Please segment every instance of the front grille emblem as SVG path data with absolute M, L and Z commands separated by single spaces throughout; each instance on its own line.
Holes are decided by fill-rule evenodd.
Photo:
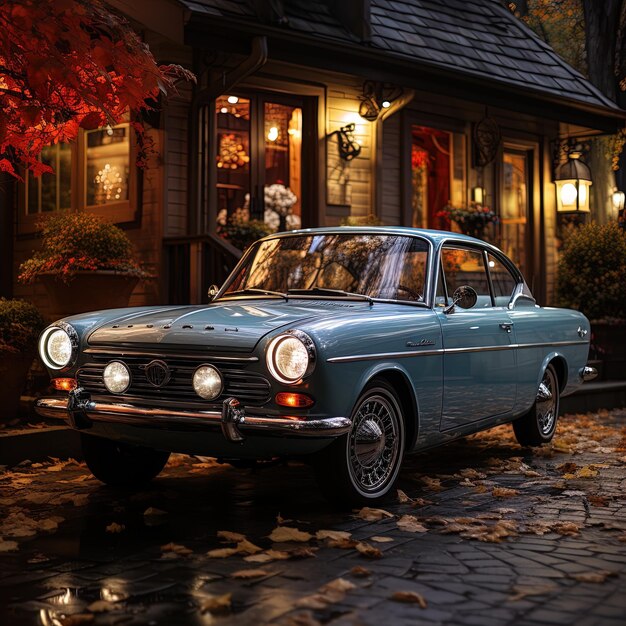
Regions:
M 147 380 L 153 387 L 160 388 L 166 385 L 169 381 L 171 377 L 171 372 L 167 364 L 161 360 L 154 360 L 145 366 L 144 372 Z

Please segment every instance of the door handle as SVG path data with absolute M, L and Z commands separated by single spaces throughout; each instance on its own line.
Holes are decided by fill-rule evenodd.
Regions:
M 504 323 L 500 323 L 499 326 L 501 329 L 506 331 L 507 333 L 511 333 L 512 331 L 513 323 L 511 322 L 508 322 Z

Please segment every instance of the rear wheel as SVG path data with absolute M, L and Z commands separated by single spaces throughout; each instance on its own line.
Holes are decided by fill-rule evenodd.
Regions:
M 555 368 L 550 363 L 546 368 L 539 387 L 534 405 L 528 413 L 513 422 L 513 428 L 517 441 L 523 446 L 538 446 L 551 441 L 556 430 L 559 408 L 559 383 Z
M 357 401 L 352 414 L 352 424 L 350 432 L 333 443 L 316 458 L 315 468 L 318 482 L 325 496 L 334 503 L 343 506 L 377 502 L 390 492 L 397 478 L 403 456 L 405 441 L 405 427 L 399 400 L 393 388 L 384 381 L 374 381 L 367 386 Z
M 108 485 L 116 487 L 138 487 L 146 484 L 158 475 L 167 463 L 170 453 L 149 448 L 111 440 L 81 433 L 81 442 L 84 459 L 89 469 L 96 478 Z

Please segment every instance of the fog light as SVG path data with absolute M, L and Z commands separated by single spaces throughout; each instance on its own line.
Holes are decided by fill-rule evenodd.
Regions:
M 196 369 L 193 378 L 193 388 L 200 397 L 206 400 L 212 400 L 216 398 L 221 394 L 223 387 L 223 381 L 220 373 L 213 365 L 202 365 Z
M 61 391 L 65 391 L 69 392 L 77 387 L 77 381 L 72 378 L 56 378 L 51 381 L 55 390 Z
M 294 408 L 306 408 L 312 406 L 314 402 L 313 398 L 305 394 L 300 393 L 282 392 L 276 393 L 275 401 L 277 405 Z
M 131 378 L 129 369 L 124 363 L 117 361 L 111 361 L 105 368 L 103 374 L 103 378 L 105 386 L 109 392 L 117 394 L 124 393 L 130 385 Z

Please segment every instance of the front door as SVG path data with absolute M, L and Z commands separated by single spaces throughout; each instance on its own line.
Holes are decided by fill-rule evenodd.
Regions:
M 219 97 L 216 102 L 217 152 L 215 165 L 217 169 L 217 222 L 224 225 L 227 220 L 262 220 L 274 230 L 290 230 L 313 225 L 312 186 L 308 176 L 314 162 L 312 139 L 315 135 L 312 112 L 313 104 L 309 99 L 278 95 L 252 94 L 244 95 L 228 94 Z
M 507 308 L 494 299 L 487 269 L 487 257 L 481 249 L 457 245 L 448 245 L 443 248 L 441 254 L 442 264 L 436 302 L 438 316 L 442 331 L 444 355 L 444 385 L 441 430 L 447 430 L 493 416 L 500 415 L 512 410 L 516 395 L 516 369 L 513 326 Z M 463 309 L 457 306 L 450 312 L 446 312 L 456 288 L 463 285 L 469 285 L 478 293 L 477 304 L 470 309 Z

